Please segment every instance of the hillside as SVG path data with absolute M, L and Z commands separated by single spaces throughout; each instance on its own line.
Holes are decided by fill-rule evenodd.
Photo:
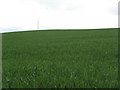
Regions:
M 59 31 L 55 30 L 39 31 L 32 31 L 8 33 L 3 33 L 3 67 L 3 87 L 26 88 L 24 87 L 28 88 L 61 87 L 75 87 L 86 88 L 84 87 L 93 88 L 98 88 L 102 87 L 113 88 L 117 87 L 118 67 L 117 68 L 118 62 L 118 33 L 117 29 L 111 29 L 109 30 L 103 29 L 101 30 L 74 30 L 69 30 L 67 31 L 63 30 Z

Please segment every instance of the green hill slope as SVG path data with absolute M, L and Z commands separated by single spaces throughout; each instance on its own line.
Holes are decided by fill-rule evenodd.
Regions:
M 118 65 L 117 61 L 118 57 L 118 42 L 117 37 L 118 39 L 118 33 L 117 29 L 112 29 L 114 30 L 95 30 L 79 31 L 75 30 L 67 31 L 61 30 L 63 31 L 37 31 L 10 33 L 4 33 L 3 36 L 3 87 L 26 88 L 54 87 L 82 87 L 80 88 L 90 87 L 88 88 L 109 87 L 107 88 L 117 87 L 117 74 L 118 70 L 117 65 Z

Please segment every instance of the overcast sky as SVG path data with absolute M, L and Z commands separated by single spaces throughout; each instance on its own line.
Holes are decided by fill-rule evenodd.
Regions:
M 117 13 L 118 9 L 118 1 L 120 0 L 0 0 L 0 32 L 12 31 L 17 30 L 28 30 L 37 29 L 37 23 L 38 19 L 40 23 L 40 29 L 74 29 L 72 28 L 79 29 L 84 29 L 89 28 L 87 29 L 96 28 L 117 28 L 118 26 L 118 17 Z

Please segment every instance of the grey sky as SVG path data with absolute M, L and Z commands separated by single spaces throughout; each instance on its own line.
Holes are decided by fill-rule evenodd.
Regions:
M 70 29 L 74 28 L 76 29 L 81 28 L 79 29 L 86 28 L 113 28 L 117 27 L 118 19 L 117 13 L 118 9 L 118 1 L 120 0 L 0 0 L 0 12 L 1 10 L 0 19 L 0 28 L 5 28 L 19 27 L 25 29 L 23 30 L 27 30 L 36 29 L 36 26 L 37 20 L 40 20 L 40 29 L 45 29 L 46 26 L 47 28 L 48 29 L 53 29 L 55 28 L 60 29 L 64 28 L 65 29 Z

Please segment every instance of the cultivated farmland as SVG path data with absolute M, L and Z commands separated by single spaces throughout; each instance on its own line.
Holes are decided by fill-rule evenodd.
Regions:
M 107 30 L 101 29 L 103 30 L 69 30 L 67 31 L 63 30 L 59 31 L 55 30 L 39 31 L 17 32 L 11 33 L 4 33 L 3 36 L 3 49 L 2 47 L 3 53 L 3 88 L 9 88 L 7 87 L 16 88 L 42 88 L 46 87 L 48 88 L 65 87 L 72 88 L 76 87 L 85 88 L 85 87 L 90 88 L 98 88 L 103 87 L 112 88 L 117 87 L 118 67 L 117 58 L 118 60 L 118 31 L 117 29 L 113 29 Z

